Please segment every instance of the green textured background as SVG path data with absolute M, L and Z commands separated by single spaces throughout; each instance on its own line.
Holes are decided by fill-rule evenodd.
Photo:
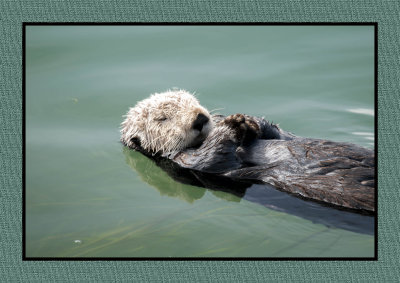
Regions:
M 183 282 L 198 281 L 317 281 L 345 282 L 349 281 L 400 282 L 399 261 L 400 226 L 399 211 L 399 177 L 400 161 L 399 157 L 400 103 L 399 95 L 400 53 L 400 10 L 398 1 L 282 1 L 278 0 L 264 1 L 227 1 L 213 0 L 191 1 L 52 1 L 46 0 L 36 1 L 0 0 L 0 202 L 0 282 L 39 281 L 44 282 L 63 281 L 87 282 L 96 281 L 179 281 Z M 379 47 L 378 112 L 379 194 L 378 261 L 213 261 L 209 262 L 203 261 L 94 261 L 90 262 L 76 261 L 22 261 L 22 52 L 22 22 L 80 22 L 153 22 L 157 21 L 178 22 L 197 22 L 201 21 L 224 22 L 305 22 L 378 22 Z

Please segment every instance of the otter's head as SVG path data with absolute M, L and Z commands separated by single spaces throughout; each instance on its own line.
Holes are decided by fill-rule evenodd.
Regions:
M 137 103 L 135 107 L 131 108 L 128 112 L 125 119 L 121 125 L 121 141 L 126 145 L 132 148 L 140 147 L 150 153 L 169 153 L 200 145 L 208 135 L 213 126 L 209 112 L 199 104 L 198 100 L 191 94 L 184 90 L 173 90 L 162 93 L 155 93 L 148 98 Z

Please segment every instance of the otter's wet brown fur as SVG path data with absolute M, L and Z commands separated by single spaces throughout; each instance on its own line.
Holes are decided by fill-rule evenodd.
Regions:
M 189 148 L 176 152 L 160 155 L 167 158 L 184 168 L 210 173 L 235 179 L 270 184 L 283 191 L 305 198 L 337 206 L 365 212 L 375 212 L 375 160 L 373 151 L 353 144 L 316 139 L 298 137 L 261 118 L 238 114 L 225 117 L 218 115 L 212 116 L 215 127 L 201 145 L 196 148 Z M 141 149 L 139 142 L 134 148 L 150 156 L 154 155 Z

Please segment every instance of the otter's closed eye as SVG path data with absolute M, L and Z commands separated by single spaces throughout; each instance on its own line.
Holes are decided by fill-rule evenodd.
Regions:
M 164 117 L 157 117 L 153 119 L 156 121 L 163 121 L 167 120 L 167 118 L 163 116 Z

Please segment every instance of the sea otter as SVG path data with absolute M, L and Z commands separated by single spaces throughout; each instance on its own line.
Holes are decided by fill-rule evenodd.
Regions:
M 375 159 L 373 151 L 353 144 L 317 139 L 298 137 L 261 118 L 240 114 L 236 114 L 225 117 L 221 115 L 211 115 L 192 94 L 183 90 L 174 90 L 161 93 L 155 93 L 129 110 L 121 126 L 121 142 L 131 148 L 137 150 L 152 158 L 166 158 L 184 168 L 231 178 L 235 180 L 244 180 L 256 183 L 265 183 L 300 197 L 362 212 L 373 213 L 375 209 Z

